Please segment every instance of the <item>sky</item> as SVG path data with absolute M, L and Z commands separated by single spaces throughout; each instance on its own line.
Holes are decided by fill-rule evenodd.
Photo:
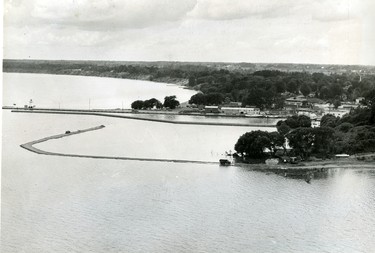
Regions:
M 375 65 L 375 0 L 370 0 L 4 0 L 3 47 L 4 59 L 38 59 L 148 61 L 250 62 L 291 63 L 343 64 Z

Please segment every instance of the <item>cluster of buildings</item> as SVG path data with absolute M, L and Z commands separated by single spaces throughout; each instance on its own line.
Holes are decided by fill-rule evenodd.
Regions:
M 232 102 L 219 106 L 206 106 L 203 108 L 205 113 L 220 113 L 226 115 L 238 115 L 261 116 L 282 116 L 301 115 L 305 115 L 313 119 L 318 119 L 325 115 L 330 114 L 335 115 L 333 116 L 341 117 L 357 107 L 361 106 L 360 103 L 363 98 L 359 98 L 354 102 L 342 102 L 341 106 L 335 107 L 332 103 L 313 102 L 309 101 L 304 95 L 298 95 L 300 96 L 291 97 L 286 99 L 284 108 L 279 110 L 275 110 L 261 111 L 259 108 L 250 106 L 242 107 L 242 102 Z
M 340 106 L 335 107 L 333 104 L 329 103 L 309 102 L 303 95 L 298 96 L 286 99 L 284 111 L 288 114 L 296 115 L 294 114 L 300 115 L 304 115 L 308 116 L 312 119 L 320 118 L 325 115 L 329 114 L 333 115 L 337 117 L 341 117 L 350 112 L 351 110 L 361 106 L 360 102 L 364 99 L 363 97 L 359 98 L 354 102 L 342 102 Z

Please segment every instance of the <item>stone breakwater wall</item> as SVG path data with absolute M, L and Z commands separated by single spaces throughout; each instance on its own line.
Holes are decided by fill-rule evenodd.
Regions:
M 20 145 L 23 148 L 27 150 L 35 153 L 44 155 L 61 156 L 69 157 L 84 158 L 104 159 L 121 160 L 145 161 L 160 162 L 188 163 L 209 164 L 217 164 L 216 162 L 188 160 L 170 159 L 143 158 L 126 157 L 120 156 L 109 156 L 87 155 L 61 153 L 51 152 L 42 150 L 33 146 L 36 144 L 48 141 L 53 139 L 57 139 L 66 137 L 87 132 L 101 129 L 105 127 L 103 125 L 95 127 L 86 129 L 69 132 L 64 134 L 60 134 L 51 136 L 36 140 Z
M 16 109 L 18 110 L 12 110 L 12 112 L 25 113 L 36 113 L 55 114 L 59 114 L 82 115 L 86 115 L 97 116 L 108 117 L 128 119 L 148 121 L 164 123 L 175 124 L 199 125 L 227 126 L 231 126 L 246 127 L 248 126 L 253 127 L 276 127 L 272 124 L 261 124 L 239 123 L 234 123 L 212 122 L 203 122 L 181 121 L 177 121 L 160 119 L 148 118 L 137 117 L 133 116 L 105 113 L 82 111 L 77 110 L 73 111 L 69 110 L 41 110 L 22 110 Z

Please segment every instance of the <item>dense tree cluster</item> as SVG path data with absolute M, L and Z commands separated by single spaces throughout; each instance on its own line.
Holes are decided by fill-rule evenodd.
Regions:
M 176 101 L 176 96 L 172 95 L 174 96 L 166 96 L 163 104 L 158 100 L 156 98 L 152 98 L 147 100 L 137 100 L 132 103 L 131 106 L 132 109 L 140 110 L 141 109 L 150 109 L 154 108 L 159 109 L 163 108 L 163 107 L 171 109 L 174 109 L 181 104 L 180 103 L 177 99 Z
M 137 100 L 132 103 L 131 106 L 132 109 L 150 109 L 155 108 L 159 109 L 163 107 L 163 104 L 158 100 L 154 98 L 151 98 L 151 99 L 143 101 L 141 100 Z
M 233 101 L 238 101 L 242 102 L 244 106 L 249 105 L 261 108 L 279 108 L 283 107 L 282 101 L 291 94 L 301 94 L 314 97 L 332 102 L 336 107 L 340 105 L 340 101 L 353 100 L 364 95 L 375 86 L 375 76 L 369 75 L 360 76 L 356 73 L 334 74 L 326 75 L 322 73 L 292 72 L 285 72 L 269 70 L 257 71 L 253 73 L 239 73 L 226 71 L 222 71 L 198 72 L 189 77 L 189 85 L 198 89 L 207 95 L 215 93 L 219 93 Z
M 272 155 L 277 151 L 277 147 L 282 147 L 284 144 L 284 137 L 277 132 L 272 132 L 270 133 L 265 131 L 261 131 L 257 130 L 259 131 L 254 131 L 248 132 L 241 136 L 238 140 L 234 147 L 237 153 L 241 154 L 243 157 L 247 157 L 257 159 L 265 157 L 264 149 L 268 149 Z
M 333 141 L 333 135 L 334 131 L 327 127 L 323 126 L 315 128 L 311 128 L 311 121 L 309 117 L 302 115 L 296 116 L 289 117 L 284 121 L 279 121 L 276 126 L 279 133 L 285 137 L 288 141 L 289 145 L 292 149 L 292 154 L 300 156 L 306 158 L 312 154 L 325 157 L 329 155 L 333 151 L 331 145 Z
M 197 93 L 190 98 L 189 103 L 189 104 L 204 105 L 218 105 L 224 102 L 224 97 L 222 94 L 218 93 L 208 93 L 210 94 Z
M 165 108 L 174 109 L 178 106 L 180 105 L 180 103 L 177 99 L 176 101 L 176 96 L 174 95 L 172 96 L 167 96 L 165 97 L 163 105 Z
M 244 157 L 253 158 L 265 158 L 265 149 L 269 150 L 272 157 L 277 149 L 283 148 L 285 155 L 287 142 L 292 149 L 290 155 L 300 156 L 306 159 L 312 156 L 326 158 L 339 153 L 345 153 L 352 154 L 366 152 L 375 152 L 375 125 L 372 121 L 372 108 L 365 107 L 354 110 L 343 118 L 339 118 L 329 114 L 324 116 L 321 120 L 321 127 L 311 128 L 311 120 L 306 116 L 293 116 L 278 122 L 276 126 L 278 132 L 253 131 L 246 133 L 240 137 L 235 145 L 235 150 Z
M 371 90 L 366 94 L 364 103 L 368 107 L 359 108 L 352 110 L 349 114 L 345 115 L 341 118 L 339 118 L 329 114 L 322 117 L 320 126 L 329 128 L 333 130 L 333 152 L 338 153 L 347 153 L 351 154 L 365 152 L 375 152 L 375 123 L 374 118 L 375 110 L 374 106 L 375 96 L 374 90 Z

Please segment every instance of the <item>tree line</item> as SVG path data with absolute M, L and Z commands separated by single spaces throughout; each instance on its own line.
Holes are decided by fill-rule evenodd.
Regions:
M 321 73 L 293 72 L 284 72 L 273 70 L 267 70 L 257 71 L 253 73 L 237 73 L 222 70 L 208 73 L 202 73 L 196 74 L 189 78 L 189 85 L 201 91 L 207 96 L 214 94 L 220 94 L 220 100 L 216 102 L 223 102 L 226 98 L 232 101 L 238 101 L 243 103 L 243 106 L 249 105 L 258 107 L 262 109 L 273 109 L 283 108 L 285 98 L 295 95 L 301 94 L 337 104 L 341 101 L 352 101 L 359 97 L 363 96 L 375 87 L 375 75 L 365 75 L 361 76 L 356 73 L 335 74 L 335 73 L 328 75 Z M 191 98 L 191 102 L 198 103 L 210 103 L 209 100 L 202 100 L 197 96 Z

